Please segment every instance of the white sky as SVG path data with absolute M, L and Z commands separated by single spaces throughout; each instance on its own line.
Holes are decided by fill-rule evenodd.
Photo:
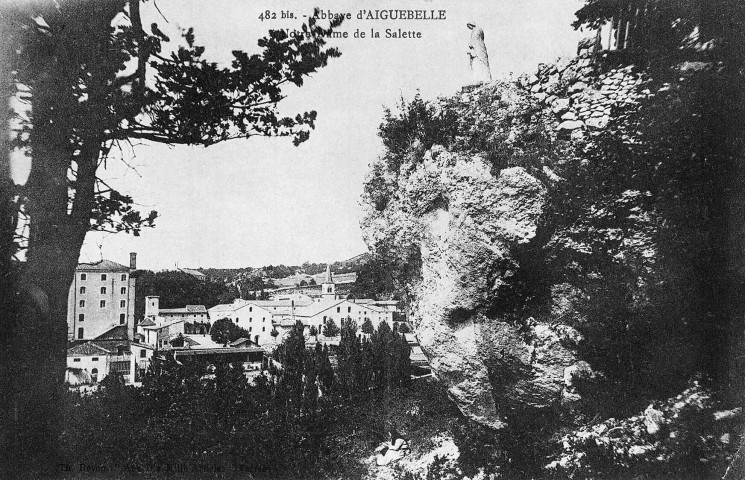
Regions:
M 89 233 L 81 255 L 81 262 L 106 258 L 126 264 L 130 250 L 138 252 L 138 267 L 158 270 L 180 267 L 237 267 L 342 260 L 366 251 L 359 227 L 362 184 L 370 163 L 381 153 L 377 131 L 385 106 L 394 107 L 401 95 L 410 100 L 418 88 L 426 99 L 455 93 L 469 79 L 467 52 L 469 33 L 465 23 L 473 21 L 484 29 L 493 77 L 502 78 L 535 71 L 537 63 L 575 54 L 578 39 L 585 35 L 574 31 L 570 25 L 582 0 L 497 0 L 487 1 L 423 0 L 372 1 L 352 0 L 331 1 L 247 0 L 157 0 L 157 4 L 169 24 L 146 2 L 145 26 L 155 21 L 174 41 L 178 36 L 176 28 L 194 26 L 197 43 L 206 46 L 206 58 L 229 62 L 231 49 L 255 51 L 257 39 L 270 28 L 299 28 L 301 20 L 258 21 L 262 10 L 290 10 L 298 17 L 312 12 L 313 5 L 336 12 L 353 12 L 353 18 L 360 9 L 443 9 L 448 12 L 446 21 L 346 21 L 340 29 L 348 31 L 393 28 L 422 31 L 422 39 L 351 39 L 334 41 L 343 54 L 308 80 L 301 89 L 286 90 L 288 97 L 279 107 L 286 114 L 317 109 L 318 120 L 309 140 L 296 148 L 288 138 L 235 140 L 207 148 L 145 144 L 123 155 L 141 176 L 114 160 L 101 175 L 122 192 L 131 194 L 145 212 L 155 209 L 160 213 L 155 228 L 144 230 L 140 236 Z

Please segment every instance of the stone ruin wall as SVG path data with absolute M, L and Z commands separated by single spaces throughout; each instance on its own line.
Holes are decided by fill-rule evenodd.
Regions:
M 543 107 L 551 110 L 554 115 L 553 127 L 560 136 L 568 136 L 575 139 L 581 139 L 605 128 L 608 124 L 616 109 L 636 105 L 641 98 L 652 94 L 646 86 L 649 79 L 633 65 L 617 66 L 605 66 L 590 48 L 581 48 L 577 56 L 571 59 L 560 59 L 553 64 L 539 64 L 537 72 L 533 74 L 520 76 L 517 83 L 520 88 L 530 92 Z

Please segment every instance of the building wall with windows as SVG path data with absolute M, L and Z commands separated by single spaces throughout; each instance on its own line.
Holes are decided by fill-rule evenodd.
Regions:
M 80 369 L 88 373 L 93 384 L 102 381 L 108 375 L 109 371 L 108 352 L 102 350 L 100 351 L 90 351 L 84 352 L 68 351 L 67 362 L 67 368 Z
M 278 338 L 283 338 L 292 328 L 297 320 L 301 320 L 306 329 L 306 335 L 309 331 L 311 326 L 315 326 L 320 334 L 328 321 L 333 321 L 339 328 L 343 319 L 353 319 L 359 329 L 366 319 L 370 319 L 376 328 L 381 322 L 386 321 L 392 328 L 393 320 L 393 312 L 386 311 L 378 307 L 367 304 L 357 304 L 347 300 L 323 300 L 307 306 L 296 308 L 293 313 L 283 313 L 274 315 L 273 321 L 280 334 Z
M 93 384 L 100 382 L 113 372 L 118 372 L 128 385 L 140 382 L 145 372 L 149 367 L 155 352 L 154 346 L 136 343 L 125 340 L 93 340 L 73 346 L 67 350 L 67 370 L 80 370 L 85 372 Z
M 267 344 L 271 339 L 272 323 L 272 307 L 268 305 L 259 305 L 253 302 L 251 302 L 235 310 L 231 319 L 236 325 L 248 331 L 250 340 L 259 345 Z
M 208 310 L 211 323 L 223 318 L 228 318 L 235 324 L 249 332 L 251 341 L 259 345 L 272 344 L 274 339 L 271 335 L 273 328 L 273 319 L 277 315 L 291 315 L 293 308 L 297 309 L 313 303 L 312 299 L 308 297 L 296 299 L 260 301 L 262 300 L 237 300 L 230 304 L 218 305 Z
M 67 320 L 68 326 L 68 339 L 73 340 L 86 340 L 95 338 L 116 326 L 126 325 L 129 339 L 133 338 L 134 330 L 135 288 L 136 280 L 130 275 L 136 266 L 134 254 L 128 267 L 109 260 L 102 260 L 101 262 L 78 265 L 69 291 Z
M 162 317 L 168 321 L 175 320 L 183 320 L 186 322 L 194 323 L 198 322 L 205 323 L 209 323 L 209 315 L 207 310 L 204 305 L 186 305 L 186 307 L 165 309 L 159 307 L 159 296 L 145 296 L 145 318 L 151 318 Z
M 155 352 L 155 348 L 150 345 L 145 345 L 137 343 L 130 344 L 132 362 L 131 365 L 132 370 L 130 375 L 133 383 L 140 383 L 145 373 L 150 366 L 150 364 Z

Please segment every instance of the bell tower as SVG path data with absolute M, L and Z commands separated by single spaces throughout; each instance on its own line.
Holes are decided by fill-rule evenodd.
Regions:
M 321 298 L 324 300 L 336 300 L 337 298 L 335 290 L 335 285 L 333 281 L 333 277 L 331 271 L 331 264 L 327 262 L 326 274 L 323 282 L 321 288 Z

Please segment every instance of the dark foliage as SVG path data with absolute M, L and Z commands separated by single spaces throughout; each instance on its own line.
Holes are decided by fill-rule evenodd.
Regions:
M 369 261 L 362 265 L 357 272 L 357 277 L 355 282 L 350 289 L 350 298 L 369 298 L 379 300 L 391 297 L 395 292 L 392 270 L 380 256 L 372 256 Z
M 137 284 L 135 302 L 135 316 L 139 319 L 144 318 L 145 302 L 145 296 L 155 295 L 160 297 L 159 302 L 160 308 L 181 308 L 187 305 L 203 305 L 208 309 L 218 304 L 225 303 L 230 303 L 239 296 L 237 290 L 219 282 L 209 281 L 200 281 L 186 273 L 178 271 L 168 271 L 154 272 L 146 270 L 138 270 L 132 276 L 136 278 Z
M 220 66 L 203 58 L 204 48 L 197 45 L 192 30 L 183 31 L 183 42 L 168 55 L 163 45 L 171 40 L 153 23 L 147 31 L 142 25 L 139 0 L 105 0 L 90 2 L 71 0 L 43 0 L 36 2 L 3 2 L 1 15 L 4 43 L 2 95 L 17 99 L 16 122 L 10 142 L 5 142 L 3 158 L 11 147 L 21 149 L 33 159 L 26 185 L 11 185 L 3 177 L 3 218 L 16 221 L 9 233 L 27 225 L 26 260 L 20 285 L 33 285 L 48 301 L 47 318 L 38 318 L 42 330 L 36 339 L 47 353 L 44 362 L 25 357 L 29 351 L 16 350 L 7 356 L 35 372 L 38 384 L 25 384 L 29 396 L 45 399 L 49 408 L 40 412 L 25 411 L 28 403 L 22 396 L 3 397 L 8 411 L 15 411 L 4 426 L 0 446 L 19 467 L 55 468 L 58 451 L 62 381 L 65 367 L 66 313 L 68 290 L 86 233 L 91 230 L 139 233 L 141 228 L 153 226 L 157 213 L 138 213 L 132 199 L 100 180 L 98 172 L 128 141 L 143 140 L 172 144 L 209 145 L 232 138 L 247 138 L 255 136 L 290 137 L 296 145 L 307 139 L 316 119 L 316 111 L 281 117 L 276 106 L 284 98 L 283 85 L 302 86 L 305 77 L 321 69 L 341 52 L 325 45 L 328 34 L 342 23 L 336 19 L 327 27 L 319 26 L 311 15 L 302 27 L 305 35 L 291 36 L 284 30 L 270 31 L 258 41 L 258 53 L 233 52 L 234 60 L 230 66 Z M 15 441 L 22 430 L 38 437 L 38 449 L 22 449 Z M 7 212 L 8 198 L 15 198 L 14 211 Z M 12 376 L 8 383 L 22 382 L 22 377 Z M 22 345 L 17 338 L 11 344 Z
M 225 344 L 243 338 L 250 338 L 250 333 L 246 330 L 236 325 L 233 321 L 228 318 L 223 318 L 215 321 L 213 323 L 209 333 L 213 341 L 220 344 Z
M 334 319 L 329 319 L 323 327 L 322 332 L 324 336 L 329 337 L 337 337 L 340 333 L 340 329 L 333 320 Z
M 275 478 L 282 475 L 294 478 L 325 477 L 348 465 L 342 454 L 348 447 L 339 448 L 338 441 L 346 433 L 335 428 L 350 410 L 366 410 L 362 406 L 373 393 L 367 393 L 374 385 L 368 383 L 358 406 L 338 394 L 338 383 L 329 359 L 329 350 L 319 344 L 307 350 L 303 334 L 304 327 L 299 323 L 277 349 L 269 376 L 261 376 L 249 385 L 240 365 L 218 364 L 210 375 L 200 363 L 188 362 L 182 365 L 169 358 L 153 360 L 140 388 L 127 387 L 115 374 L 106 378 L 98 392 L 89 395 L 69 394 L 66 399 L 66 426 L 63 436 L 66 457 L 87 465 L 102 465 L 132 476 L 146 473 L 154 467 L 165 468 L 167 464 L 213 468 L 194 477 L 218 477 L 239 471 L 260 477 Z M 351 369 L 359 376 L 368 365 L 352 365 Z M 130 470 L 119 471 L 124 466 Z
M 375 328 L 372 322 L 369 318 L 365 318 L 365 319 L 360 329 L 362 333 L 372 334 L 375 330 Z
M 350 396 L 360 395 L 373 388 L 384 388 L 388 390 L 396 386 L 408 384 L 411 376 L 410 358 L 410 348 L 404 338 L 395 331 L 392 331 L 386 322 L 381 322 L 376 330 L 366 339 L 357 334 L 357 329 L 354 321 L 347 319 L 342 322 L 340 343 L 337 352 L 338 367 L 337 374 L 340 392 L 345 395 Z

